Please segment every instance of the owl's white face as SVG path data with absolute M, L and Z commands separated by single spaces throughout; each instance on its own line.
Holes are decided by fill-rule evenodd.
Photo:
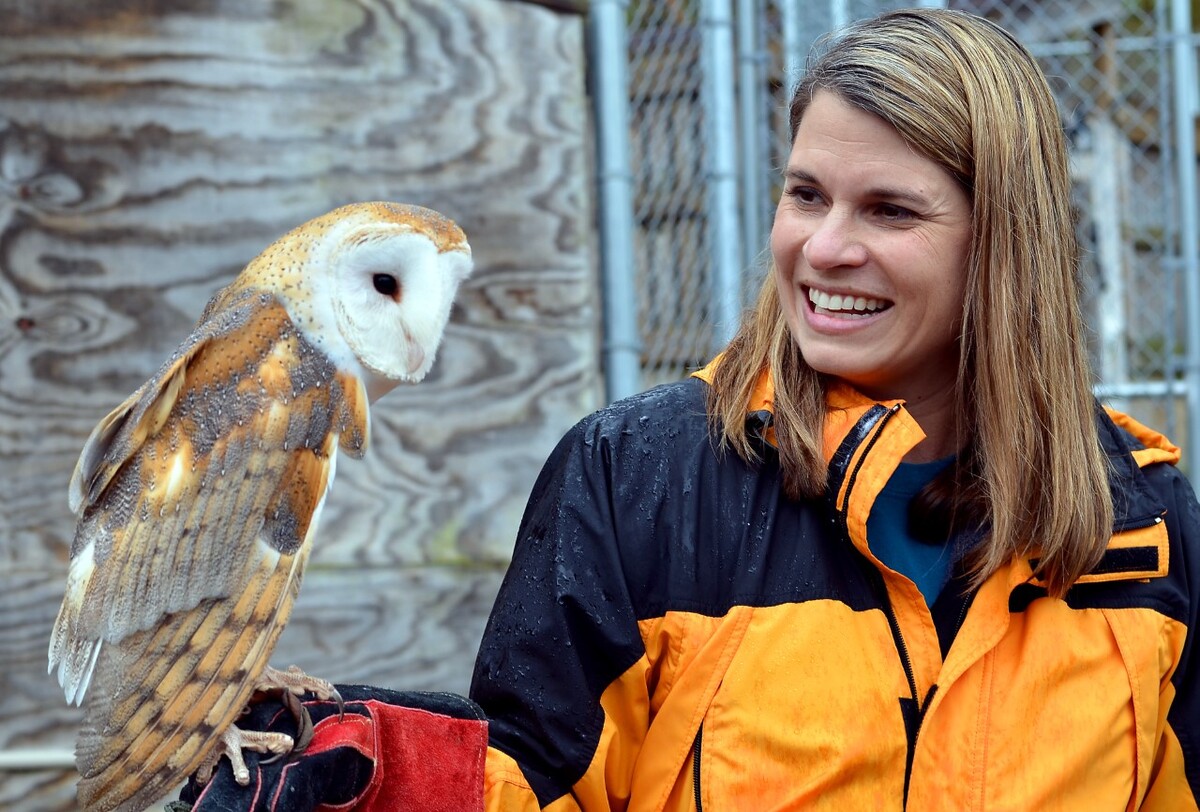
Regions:
M 385 381 L 372 381 L 369 390 L 388 389 L 397 383 L 420 381 L 430 369 L 450 312 L 451 305 L 460 282 L 469 274 L 472 266 L 470 252 L 459 250 L 439 251 L 434 242 L 424 233 L 405 230 L 404 226 L 376 227 L 349 234 L 335 258 L 332 295 L 338 330 L 362 366 Z
M 433 209 L 382 202 L 347 205 L 303 225 L 280 238 L 248 265 L 226 292 L 239 288 L 273 292 L 303 335 L 325 353 L 336 367 L 360 377 L 372 402 L 400 383 L 420 381 L 432 366 L 458 287 L 472 270 L 471 248 L 459 226 Z

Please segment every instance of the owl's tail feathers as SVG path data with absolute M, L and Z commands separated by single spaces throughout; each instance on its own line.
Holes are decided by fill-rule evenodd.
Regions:
M 248 698 L 248 690 L 223 702 L 206 695 L 210 686 L 232 687 L 217 678 L 216 670 L 224 664 L 233 642 L 227 639 L 214 646 L 205 645 L 213 629 L 228 628 L 230 604 L 220 601 L 206 601 L 194 610 L 178 613 L 156 628 L 139 632 L 106 649 L 96 669 L 96 691 L 89 697 L 76 745 L 76 762 L 81 776 L 77 790 L 80 806 L 88 812 L 140 812 L 181 783 L 202 759 L 216 730 L 232 722 Z
M 287 619 L 299 585 L 300 556 L 266 556 L 250 565 L 254 572 L 236 597 L 202 602 L 198 607 L 169 616 L 166 622 L 105 647 L 96 668 L 95 684 L 77 741 L 76 760 L 81 776 L 77 792 L 81 807 L 89 812 L 131 812 L 144 809 L 179 785 L 201 762 L 249 701 L 257 679 Z

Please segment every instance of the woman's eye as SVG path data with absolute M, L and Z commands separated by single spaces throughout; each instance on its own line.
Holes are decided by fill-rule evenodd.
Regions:
M 904 220 L 912 217 L 913 213 L 905 208 L 893 204 L 883 203 L 876 208 L 881 217 L 887 220 Z
M 806 187 L 802 186 L 793 188 L 788 191 L 788 195 L 794 200 L 802 204 L 809 205 L 820 201 L 820 196 L 817 190 L 811 187 Z
M 383 273 L 377 273 L 373 275 L 373 285 L 376 291 L 381 294 L 394 299 L 397 295 L 399 290 L 399 283 L 395 276 Z

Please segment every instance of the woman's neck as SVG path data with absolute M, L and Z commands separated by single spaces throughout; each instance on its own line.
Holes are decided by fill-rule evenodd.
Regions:
M 913 448 L 904 456 L 903 461 L 916 463 L 927 462 L 946 458 L 957 453 L 965 439 L 959 436 L 961 422 L 958 413 L 958 404 L 953 389 L 947 389 L 917 400 L 907 400 L 904 405 L 925 434 L 925 439 Z

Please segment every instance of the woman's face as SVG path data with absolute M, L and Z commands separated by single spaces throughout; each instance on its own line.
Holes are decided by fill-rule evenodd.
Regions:
M 817 371 L 841 378 L 876 399 L 902 398 L 913 403 L 953 393 L 957 372 L 960 325 L 971 231 L 971 205 L 965 192 L 941 166 L 911 150 L 891 126 L 876 116 L 847 105 L 833 92 L 818 90 L 802 118 L 787 165 L 785 183 L 770 239 L 781 303 L 790 328 L 806 362 Z

